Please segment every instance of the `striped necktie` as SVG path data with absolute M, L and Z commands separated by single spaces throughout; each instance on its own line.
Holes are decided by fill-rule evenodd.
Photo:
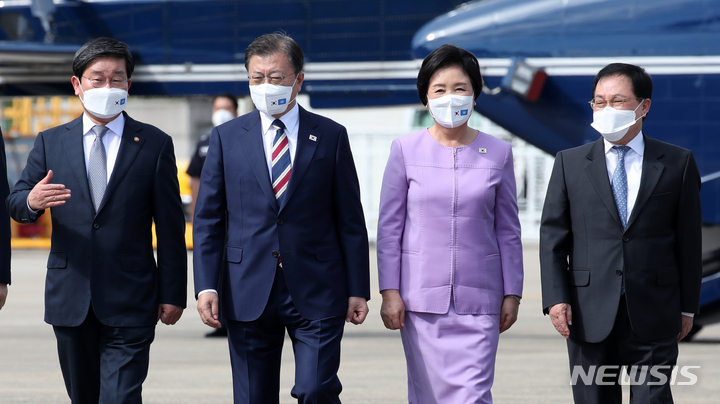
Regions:
M 273 142 L 272 151 L 272 182 L 275 196 L 279 205 L 281 205 L 287 188 L 291 173 L 291 163 L 288 140 L 285 131 L 285 126 L 281 120 L 277 119 L 273 122 L 272 126 L 276 128 L 276 134 Z
M 90 187 L 93 205 L 97 213 L 101 202 L 107 185 L 107 162 L 106 153 L 102 138 L 106 133 L 108 129 L 106 126 L 96 125 L 91 129 L 96 135 L 90 150 L 89 156 L 88 179 Z

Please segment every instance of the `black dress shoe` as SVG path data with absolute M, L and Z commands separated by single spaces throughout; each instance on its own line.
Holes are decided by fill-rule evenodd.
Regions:
M 212 337 L 227 337 L 227 330 L 225 327 L 221 327 L 214 330 L 206 334 L 205 337 L 211 338 Z

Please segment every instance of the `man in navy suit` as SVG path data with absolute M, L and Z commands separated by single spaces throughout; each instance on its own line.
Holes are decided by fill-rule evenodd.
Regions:
M 4 306 L 8 292 L 8 285 L 11 279 L 10 271 L 11 251 L 11 243 L 10 220 L 4 205 L 0 207 L 0 310 Z M 9 195 L 9 187 L 7 177 L 7 168 L 4 141 L 0 130 L 0 200 L 4 200 Z
M 186 303 L 187 272 L 183 216 L 172 139 L 155 127 L 133 120 L 124 111 L 134 65 L 129 49 L 124 43 L 108 38 L 98 38 L 83 45 L 74 56 L 72 84 L 84 107 L 83 115 L 68 123 L 39 133 L 21 176 L 7 200 L 8 209 L 13 219 L 23 223 L 34 222 L 48 207 L 52 214 L 52 234 L 45 293 L 45 321 L 54 326 L 60 363 L 67 390 L 73 404 L 142 403 L 141 389 L 148 370 L 150 345 L 153 340 L 157 321 L 170 325 L 178 322 Z M 153 221 L 157 237 L 157 263 L 153 255 L 152 234 Z
M 337 376 L 344 321 L 361 324 L 367 315 L 369 294 L 369 258 L 367 234 L 360 198 L 358 181 L 345 128 L 329 119 L 308 112 L 294 102 L 304 79 L 302 50 L 294 40 L 282 34 L 269 34 L 258 38 L 246 49 L 245 62 L 249 75 L 251 96 L 258 110 L 214 128 L 202 175 L 194 222 L 194 273 L 199 312 L 204 324 L 219 327 L 219 300 L 227 323 L 231 357 L 235 403 L 278 403 L 280 363 L 285 329 L 292 340 L 296 366 L 295 385 L 290 393 L 301 403 L 339 403 L 341 384 Z

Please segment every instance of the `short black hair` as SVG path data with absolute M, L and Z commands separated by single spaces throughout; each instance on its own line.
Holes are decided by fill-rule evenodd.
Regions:
M 424 59 L 418 74 L 417 83 L 418 95 L 423 105 L 427 105 L 427 94 L 430 80 L 434 73 L 439 69 L 451 66 L 457 66 L 461 67 L 470 79 L 473 88 L 474 100 L 482 93 L 483 81 L 478 60 L 473 54 L 457 46 L 446 44 L 437 48 Z
M 124 43 L 111 38 L 104 37 L 100 37 L 87 42 L 75 53 L 72 66 L 74 75 L 79 78 L 81 77 L 89 64 L 95 59 L 99 57 L 112 57 L 126 60 L 126 66 L 127 78 L 130 79 L 134 70 L 134 62 L 128 46 Z
M 597 84 L 602 79 L 606 77 L 622 75 L 627 77 L 631 80 L 633 93 L 636 97 L 644 99 L 651 99 L 652 96 L 653 84 L 651 76 L 641 67 L 629 64 L 621 63 L 613 63 L 606 66 L 598 72 L 594 80 L 592 90 L 592 97 L 594 97 Z
M 264 56 L 268 56 L 276 53 L 282 50 L 288 57 L 291 65 L 296 75 L 302 71 L 304 64 L 304 55 L 302 49 L 292 38 L 285 34 L 280 32 L 262 35 L 254 40 L 247 48 L 245 52 L 245 66 L 249 73 L 249 64 L 250 60 L 253 55 Z
M 216 95 L 213 99 L 213 104 L 219 98 L 226 98 L 230 100 L 234 106 L 236 112 L 239 106 L 237 98 L 235 95 L 225 92 L 227 93 L 223 93 Z

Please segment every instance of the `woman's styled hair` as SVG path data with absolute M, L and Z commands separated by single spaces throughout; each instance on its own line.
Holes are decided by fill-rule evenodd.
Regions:
M 427 94 L 430 80 L 435 72 L 439 69 L 451 66 L 457 66 L 461 67 L 470 79 L 473 88 L 474 100 L 482 93 L 483 81 L 480 71 L 480 67 L 476 57 L 471 53 L 457 46 L 447 44 L 439 47 L 427 56 L 424 60 L 418 74 L 417 83 L 418 95 L 423 105 L 427 105 Z

